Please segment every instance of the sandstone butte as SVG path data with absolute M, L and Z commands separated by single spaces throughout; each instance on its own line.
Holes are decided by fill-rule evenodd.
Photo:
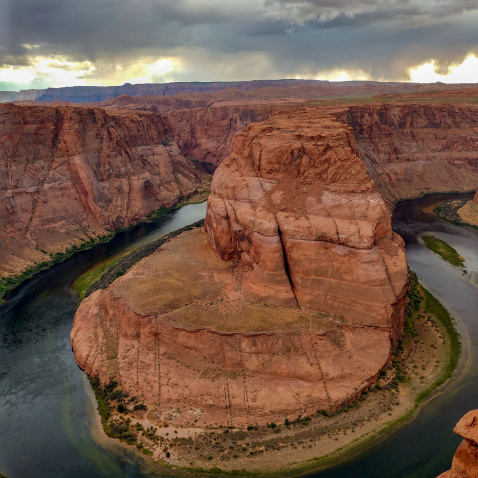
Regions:
M 24 106 L 5 104 L 0 107 L 0 275 L 18 272 L 31 264 L 49 259 L 48 255 L 104 234 L 120 226 L 126 226 L 139 220 L 153 210 L 174 205 L 181 197 L 193 194 L 201 179 L 193 164 L 182 156 L 173 140 L 170 122 L 163 116 L 142 112 L 121 112 L 69 106 Z
M 115 378 L 121 388 L 141 397 L 157 417 L 174 424 L 196 426 L 220 424 L 237 426 L 281 420 L 321 409 L 334 410 L 355 399 L 372 383 L 389 362 L 402 330 L 407 288 L 407 267 L 403 240 L 391 230 L 390 213 L 360 157 L 351 128 L 338 109 L 301 109 L 252 124 L 235 136 L 231 153 L 215 172 L 204 229 L 185 232 L 136 265 L 105 290 L 98 290 L 80 304 L 70 336 L 77 364 L 89 374 L 99 377 L 103 385 Z
M 474 410 L 469 412 L 459 421 L 454 429 L 454 433 L 462 437 L 463 441 L 459 446 L 454 456 L 451 469 L 441 475 L 437 478 L 478 478 L 478 410 Z

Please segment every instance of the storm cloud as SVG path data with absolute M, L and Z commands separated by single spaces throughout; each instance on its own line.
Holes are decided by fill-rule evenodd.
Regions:
M 172 74 L 175 81 L 252 79 L 256 78 L 321 77 L 321 73 L 333 70 L 360 72 L 374 79 L 391 80 L 407 80 L 408 68 L 433 60 L 441 73 L 445 73 L 451 64 L 462 62 L 469 54 L 478 54 L 478 3 L 474 0 L 284 0 L 174 0 L 3 0 L 0 4 L 0 64 L 3 68 L 27 66 L 37 58 L 63 58 L 69 62 L 90 62 L 93 67 L 83 75 L 91 82 L 118 81 L 121 72 L 139 58 L 146 62 L 165 57 L 176 58 L 180 65 Z M 159 73 L 158 81 L 165 80 Z

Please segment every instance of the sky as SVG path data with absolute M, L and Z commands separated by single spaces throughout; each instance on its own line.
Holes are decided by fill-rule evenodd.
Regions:
M 0 0 L 0 90 L 11 90 L 82 85 L 118 85 L 126 83 L 159 83 L 173 81 L 220 81 L 291 78 L 431 82 L 440 81 L 452 83 L 478 82 L 478 0 Z

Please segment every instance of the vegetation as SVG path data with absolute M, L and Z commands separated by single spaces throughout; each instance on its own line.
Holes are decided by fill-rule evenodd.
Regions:
M 143 258 L 149 256 L 159 247 L 172 238 L 177 236 L 183 232 L 197 227 L 201 227 L 204 223 L 204 220 L 200 220 L 193 224 L 179 229 L 173 232 L 139 248 L 122 258 L 118 261 L 109 265 L 106 269 L 102 271 L 100 278 L 90 285 L 87 290 L 83 293 L 84 297 L 88 296 L 98 289 L 104 289 L 120 276 L 127 272 L 131 267 Z
M 429 396 L 432 391 L 441 385 L 452 376 L 453 372 L 458 364 L 459 359 L 462 351 L 462 347 L 459 334 L 455 326 L 454 320 L 445 307 L 428 291 L 422 287 L 425 298 L 425 308 L 429 313 L 433 314 L 444 329 L 450 341 L 450 350 L 447 357 L 447 361 L 442 374 L 431 386 L 417 397 L 416 402 L 418 403 L 428 396 Z
M 433 213 L 438 217 L 446 221 L 451 222 L 463 227 L 469 227 L 478 230 L 478 226 L 464 222 L 460 215 L 458 214 L 458 210 L 462 208 L 468 201 L 468 199 L 455 199 L 446 201 L 438 205 L 433 209 Z
M 131 426 L 131 419 L 119 418 L 111 419 L 112 412 L 115 407 L 114 402 L 116 402 L 116 408 L 118 412 L 126 414 L 130 412 L 128 403 L 138 401 L 137 397 L 132 397 L 127 401 L 129 397 L 129 393 L 118 389 L 118 381 L 112 380 L 109 384 L 102 386 L 100 380 L 96 377 L 89 376 L 89 380 L 95 394 L 98 404 L 98 411 L 100 415 L 102 424 L 107 435 L 113 438 L 117 438 L 130 444 L 136 444 L 138 436 Z
M 102 277 L 104 273 L 120 261 L 124 256 L 120 256 L 109 260 L 91 269 L 81 276 L 75 281 L 73 285 L 73 289 L 79 293 L 79 299 L 82 300 L 85 296 L 87 289 L 94 283 Z
M 429 249 L 437 254 L 441 257 L 446 261 L 451 264 L 458 267 L 464 267 L 464 259 L 458 253 L 455 249 L 443 240 L 439 239 L 432 235 L 423 235 L 422 238 Z
M 50 253 L 50 260 L 43 261 L 27 268 L 20 274 L 0 278 L 0 300 L 2 300 L 5 295 L 36 274 L 46 270 L 70 258 L 76 253 L 90 249 L 100 244 L 108 242 L 114 237 L 114 233 L 110 233 L 96 238 L 90 237 L 79 245 L 74 245 L 70 248 L 65 249 L 65 251 L 54 253 Z

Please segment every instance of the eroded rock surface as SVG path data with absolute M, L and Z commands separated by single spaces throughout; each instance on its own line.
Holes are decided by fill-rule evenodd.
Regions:
M 160 248 L 156 253 L 142 261 L 104 291 L 97 291 L 82 302 L 75 316 L 71 339 L 76 361 L 87 373 L 99 377 L 104 384 L 116 378 L 121 388 L 139 397 L 147 403 L 152 413 L 168 423 L 195 426 L 220 424 L 238 426 L 295 418 L 299 414 L 313 413 L 318 409 L 332 410 L 352 400 L 375 379 L 378 373 L 388 362 L 391 348 L 390 333 L 387 328 L 367 327 L 346 320 L 296 308 L 278 308 L 244 300 L 241 292 L 244 267 L 223 261 L 212 252 L 201 229 L 185 233 Z
M 453 431 L 464 439 L 458 448 L 454 456 L 451 469 L 441 475 L 437 478 L 478 478 L 478 410 L 474 410 L 467 413 L 457 424 Z
M 240 259 L 249 269 L 242 289 L 246 298 L 282 307 L 299 307 L 324 312 L 372 327 L 391 328 L 394 344 L 401 330 L 407 280 L 406 259 L 402 239 L 392 232 L 389 212 L 368 174 L 356 148 L 351 128 L 337 120 L 333 110 L 303 110 L 293 114 L 278 115 L 265 122 L 251 125 L 235 138 L 231 153 L 214 174 L 205 225 L 211 245 L 223 260 Z
M 378 189 L 389 202 L 418 196 L 425 193 L 459 191 L 466 192 L 476 189 L 478 182 L 478 109 L 475 105 L 428 104 L 388 104 L 383 104 L 353 106 L 348 109 L 346 117 L 348 122 L 353 128 L 358 149 L 370 175 L 376 182 Z
M 351 128 L 337 119 L 334 111 L 302 110 L 293 115 L 280 115 L 261 123 L 253 124 L 235 138 L 231 154 L 215 172 L 206 220 L 207 237 L 202 231 L 188 231 L 160 248 L 157 252 L 139 263 L 105 290 L 96 292 L 82 302 L 76 314 L 71 337 L 77 363 L 88 373 L 99 377 L 102 383 L 118 380 L 120 387 L 142 397 L 160 418 L 176 424 L 219 424 L 239 426 L 285 419 L 320 409 L 335 410 L 360 395 L 388 363 L 402 328 L 407 288 L 406 258 L 402 240 L 392 232 L 389 212 L 367 173 L 355 146 Z
M 161 206 L 171 207 L 181 197 L 194 193 L 199 183 L 199 176 L 194 166 L 182 156 L 174 142 L 168 120 L 162 116 L 136 112 L 107 112 L 99 108 L 26 106 L 6 104 L 0 106 L 0 275 L 19 271 L 32 264 L 49 258 L 48 253 L 59 251 L 108 232 L 116 227 L 130 225 Z

